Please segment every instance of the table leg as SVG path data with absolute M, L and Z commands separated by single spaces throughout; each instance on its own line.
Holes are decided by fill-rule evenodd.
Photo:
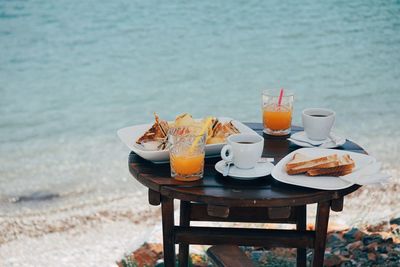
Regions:
M 315 227 L 315 240 L 314 249 L 313 266 L 316 267 L 323 266 L 326 241 L 327 232 L 329 217 L 330 208 L 330 204 L 331 203 L 328 201 L 318 203 L 316 220 Z
M 186 201 L 181 201 L 180 206 L 180 226 L 186 227 L 190 226 L 190 202 Z M 179 246 L 179 266 L 182 267 L 188 266 L 188 264 L 189 244 L 185 243 L 180 243 Z
M 302 206 L 300 206 L 296 207 L 296 230 L 306 231 L 306 222 L 307 216 L 306 209 L 306 205 Z M 297 262 L 297 267 L 306 267 L 306 249 L 304 248 L 297 248 L 297 257 L 296 264 Z
M 161 198 L 162 214 L 163 241 L 164 265 L 167 267 L 175 267 L 175 253 L 174 230 L 174 208 L 173 199 L 162 196 Z

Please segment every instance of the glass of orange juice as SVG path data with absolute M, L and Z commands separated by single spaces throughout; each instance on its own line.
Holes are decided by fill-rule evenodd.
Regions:
M 262 94 L 262 103 L 263 123 L 264 133 L 271 135 L 288 135 L 291 130 L 292 112 L 293 110 L 294 94 L 286 89 L 271 89 L 269 90 L 264 90 Z
M 201 127 L 188 126 L 186 127 L 181 127 L 171 128 L 169 131 L 169 137 L 168 139 L 171 144 L 169 151 L 170 157 L 171 177 L 177 180 L 184 181 L 193 181 L 201 179 L 203 177 L 205 152 L 206 137 L 206 133 L 201 134 Z

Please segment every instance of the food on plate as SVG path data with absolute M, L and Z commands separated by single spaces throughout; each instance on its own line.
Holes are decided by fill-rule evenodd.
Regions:
M 209 137 L 208 139 L 207 137 L 206 144 L 218 144 L 223 143 L 227 140 L 226 139 L 225 137 Z
M 226 140 L 226 138 L 233 134 L 236 134 L 241 132 L 235 127 L 231 121 L 229 122 L 223 123 L 215 119 L 215 120 L 211 125 L 211 129 L 209 129 L 209 133 L 207 137 L 206 144 L 211 144 L 224 143 Z
M 167 136 L 169 128 L 168 122 L 159 119 L 158 114 L 154 113 L 155 118 L 155 122 L 150 129 L 145 132 L 135 143 L 143 145 L 146 150 L 161 150 L 166 148 L 167 144 Z
M 351 173 L 355 166 L 354 160 L 347 154 L 340 157 L 336 154 L 321 157 L 313 158 L 303 154 L 299 153 L 295 153 L 292 160 L 286 164 L 286 172 L 290 175 L 301 174 L 305 174 L 311 176 L 340 176 L 345 175 Z
M 295 153 L 291 161 L 290 161 L 286 164 L 286 168 L 288 169 L 292 169 L 310 163 L 317 163 L 323 161 L 327 159 L 327 157 L 321 157 L 312 159 L 312 158 L 306 155 L 299 153 Z
M 150 129 L 145 132 L 140 138 L 136 140 L 136 143 L 142 145 L 145 150 L 162 150 L 168 148 L 168 130 L 173 127 L 182 127 L 201 126 L 205 123 L 206 119 L 199 121 L 194 119 L 190 114 L 186 113 L 181 114 L 176 117 L 175 121 L 171 122 L 164 121 L 159 119 L 158 115 L 154 113 L 155 118 L 155 122 Z M 240 132 L 234 125 L 231 121 L 223 123 L 213 116 L 212 121 L 207 131 L 207 135 L 206 144 L 216 144 L 225 143 L 227 137 L 233 134 L 240 133 Z
M 292 163 L 289 167 L 287 166 L 287 173 L 291 175 L 296 174 L 304 173 L 311 169 L 316 168 L 325 168 L 334 167 L 338 165 L 338 157 L 336 154 L 327 156 L 325 157 L 321 157 L 313 159 L 303 160 L 306 156 L 301 154 L 301 156 L 298 156 L 294 159 L 302 158 L 302 160 L 296 164 L 296 162 Z M 295 165 L 294 167 L 290 167 L 291 165 L 292 166 Z
M 355 167 L 355 163 L 353 159 L 347 154 L 346 154 L 339 158 L 339 162 L 338 166 L 334 167 L 318 169 L 312 169 L 307 172 L 308 175 L 313 176 L 323 175 L 336 176 L 342 176 L 351 173 L 354 167 Z
M 191 126 L 199 124 L 199 123 L 194 120 L 191 115 L 187 113 L 183 113 L 183 114 L 177 116 L 174 123 L 171 123 L 171 126 L 178 127 Z

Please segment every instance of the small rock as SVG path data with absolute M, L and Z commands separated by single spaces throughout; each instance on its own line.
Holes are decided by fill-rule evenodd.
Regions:
M 363 244 L 362 241 L 356 241 L 354 242 L 349 244 L 345 247 L 349 250 L 352 250 L 360 248 Z
M 370 244 L 367 246 L 368 251 L 373 252 L 375 252 L 377 250 L 378 244 L 377 242 L 374 242 Z
M 357 228 L 353 228 L 347 232 L 343 234 L 343 237 L 348 241 L 354 241 L 354 237 L 355 233 L 359 231 Z
M 365 232 L 359 231 L 354 235 L 355 240 L 357 241 L 362 240 L 362 238 L 367 234 L 363 233 Z
M 384 245 L 382 246 L 378 246 L 377 248 L 377 252 L 382 253 L 387 253 L 388 252 L 387 247 L 388 246 Z
M 385 246 L 388 253 L 393 251 L 394 250 L 392 246 L 388 245 L 386 246 Z
M 162 259 L 158 260 L 156 261 L 158 262 L 156 262 L 154 267 L 164 267 L 164 263 Z
M 350 253 L 353 254 L 349 257 L 352 259 L 354 259 L 358 261 L 364 259 L 368 258 L 367 257 L 367 254 L 362 251 L 359 249 L 355 249 Z
M 387 254 L 380 254 L 380 257 L 384 259 L 385 261 L 388 257 L 388 255 Z
M 144 243 L 143 245 L 129 256 L 128 256 L 126 260 L 133 263 L 137 264 L 140 266 L 148 265 L 149 266 L 154 266 L 158 259 L 162 258 L 162 244 L 154 244 Z
M 336 247 L 341 245 L 346 241 L 339 235 L 341 234 L 335 233 L 331 233 L 333 234 L 329 234 L 327 238 L 327 246 L 334 247 Z
M 347 257 L 350 255 L 349 250 L 346 248 L 341 248 L 340 251 L 340 255 Z
M 367 231 L 372 232 L 385 232 L 390 231 L 390 224 L 387 222 L 383 222 L 376 225 L 371 225 L 366 227 Z
M 308 223 L 307 226 L 307 230 L 312 230 L 310 231 L 315 230 L 315 228 L 314 224 Z
M 351 230 L 343 234 L 344 240 L 345 238 L 348 242 L 352 242 L 356 241 L 361 240 L 365 233 L 361 232 L 358 228 L 352 228 Z
M 370 252 L 369 254 L 368 252 L 368 260 L 371 261 L 376 261 L 376 257 L 377 257 L 375 253 Z
M 400 225 L 400 216 L 399 218 L 395 218 L 390 220 L 390 224 L 395 224 Z
M 379 256 L 375 262 L 377 264 L 374 266 L 383 266 L 383 265 L 385 261 L 383 258 L 380 257 Z
M 201 255 L 197 254 L 190 254 L 189 262 L 189 266 L 190 266 L 190 262 L 193 266 L 200 267 L 206 267 L 208 266 L 206 262 L 205 262 L 203 257 Z
M 398 264 L 396 265 L 391 265 L 389 266 L 394 266 L 398 267 L 400 263 L 400 259 L 397 257 L 390 257 L 386 260 L 391 262 L 395 263 L 394 262 Z
M 335 266 L 337 266 L 341 264 L 342 260 L 338 255 L 325 255 L 324 266 L 330 267 Z
M 386 242 L 384 243 L 392 244 L 393 242 L 393 238 L 389 237 L 391 238 L 388 238 L 384 240 Z
M 391 233 L 397 236 L 400 236 L 400 225 L 394 224 L 392 224 L 391 227 Z
M 340 266 L 341 267 L 351 267 L 355 266 L 352 262 L 351 260 L 345 260 L 347 261 L 343 261 Z
M 253 251 L 252 253 L 251 251 L 251 255 L 250 257 L 253 261 L 258 262 L 262 262 L 266 261 L 267 255 L 268 254 L 264 251 Z
M 340 255 L 340 248 L 335 248 L 332 252 L 332 254 L 336 255 Z
M 381 243 L 383 242 L 383 238 L 378 234 L 373 234 L 371 235 L 367 235 L 362 238 L 362 240 L 364 244 L 364 245 L 368 245 L 374 242 Z

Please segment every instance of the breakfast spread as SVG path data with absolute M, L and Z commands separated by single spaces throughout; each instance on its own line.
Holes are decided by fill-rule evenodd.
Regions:
M 290 175 L 301 174 L 305 174 L 309 176 L 342 176 L 351 173 L 355 166 L 355 162 L 347 153 L 339 157 L 337 154 L 314 158 L 308 156 L 300 153 L 295 153 L 292 160 L 286 164 L 286 172 Z
M 155 121 L 151 128 L 146 131 L 143 135 L 136 140 L 136 143 L 142 145 L 145 150 L 165 150 L 168 146 L 168 132 L 170 128 L 177 127 L 185 127 L 200 126 L 205 123 L 205 119 L 201 120 L 195 120 L 189 113 L 183 113 L 185 114 L 178 115 L 174 122 L 168 122 L 160 119 L 156 113 L 155 116 Z M 216 117 L 212 117 L 211 122 L 207 130 L 207 135 L 206 144 L 217 144 L 226 142 L 226 138 L 233 134 L 241 133 L 239 131 L 231 121 L 224 123 L 220 121 Z

